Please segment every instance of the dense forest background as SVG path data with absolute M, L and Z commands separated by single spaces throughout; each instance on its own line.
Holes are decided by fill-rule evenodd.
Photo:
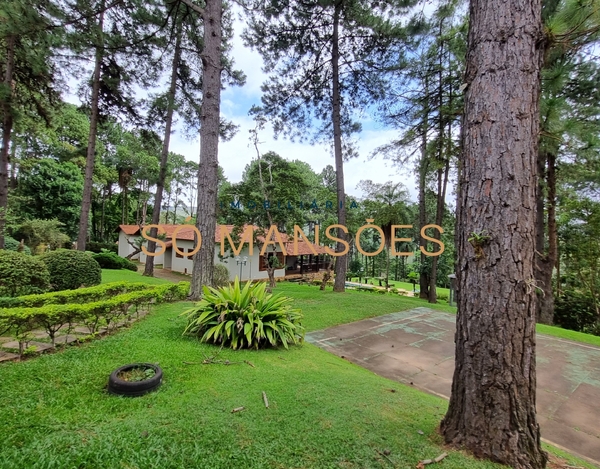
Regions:
M 263 87 L 263 100 L 249 112 L 256 122 L 241 181 L 230 181 L 218 170 L 217 223 L 241 225 L 249 223 L 265 226 L 272 222 L 291 234 L 296 223 L 310 232 L 343 221 L 349 230 L 350 254 L 339 259 L 345 272 L 417 281 L 421 297 L 436 302 L 436 286 L 447 286 L 455 264 L 455 232 L 454 193 L 459 163 L 468 16 L 464 3 L 446 0 L 427 10 L 413 2 L 289 2 L 279 8 L 269 2 L 243 3 L 236 8 L 247 27 L 235 32 L 232 6 L 225 5 L 222 22 L 221 86 L 242 86 L 246 76 L 236 68 L 231 43 L 235 33 L 262 55 L 269 76 Z M 62 1 L 18 0 L 0 8 L 0 118 L 3 126 L 0 159 L 0 248 L 18 250 L 21 239 L 33 254 L 77 243 L 89 250 L 113 249 L 119 224 L 179 223 L 196 223 L 199 165 L 168 149 L 176 119 L 190 137 L 202 128 L 204 25 L 192 1 Z M 543 62 L 538 165 L 538 218 L 536 222 L 536 289 L 539 299 L 538 320 L 600 335 L 600 73 L 597 44 L 600 27 L 597 1 L 546 1 L 542 15 L 549 38 Z M 362 121 L 367 116 L 396 131 L 396 138 L 375 150 L 400 169 L 411 170 L 419 198 L 413 201 L 401 176 L 386 183 L 373 182 L 366 169 L 359 200 L 348 196 L 343 183 L 343 162 L 357 156 Z M 260 143 L 267 122 L 281 136 L 331 144 L 335 162 L 317 173 L 307 163 L 271 152 Z M 370 218 L 388 234 L 392 225 L 413 225 L 396 236 L 410 238 L 395 248 L 416 253 L 415 262 L 389 256 L 390 246 L 371 259 L 357 252 L 355 240 L 356 231 Z M 441 256 L 427 256 L 418 250 L 436 251 L 438 246 L 420 235 L 421 226 L 439 224 L 445 231 L 437 236 L 447 248 Z M 382 241 L 375 230 L 366 230 L 360 246 L 374 252 Z M 237 130 L 236 123 L 220 119 L 220 140 L 230 139 Z M 80 105 L 68 103 L 62 89 L 76 81 Z M 338 200 L 344 200 L 344 214 L 338 210 Z M 272 201 L 268 211 L 262 205 L 264 200 Z

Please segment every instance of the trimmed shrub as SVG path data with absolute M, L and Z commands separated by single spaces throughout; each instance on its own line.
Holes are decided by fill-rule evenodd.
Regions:
M 18 252 L 20 244 L 20 242 L 13 238 L 8 236 L 5 236 L 5 249 L 9 251 L 16 251 Z M 25 244 L 22 252 L 26 254 L 31 255 L 31 249 L 27 246 Z
M 25 294 L 46 292 L 50 287 L 50 278 L 49 271 L 45 264 L 38 259 L 29 255 L 22 253 L 5 250 L 0 250 L 0 296 L 8 296 L 12 297 Z
M 296 344 L 302 342 L 305 330 L 300 323 L 302 316 L 299 310 L 291 308 L 291 298 L 265 293 L 266 283 L 262 282 L 253 285 L 248 281 L 242 290 L 237 278 L 232 286 L 217 289 L 204 287 L 203 299 L 198 305 L 181 314 L 187 316 L 188 324 L 183 334 L 197 335 L 202 342 L 221 344 L 235 349 L 242 348 L 256 348 L 281 344 L 288 349 L 288 343 Z
M 54 291 L 69 290 L 97 285 L 101 283 L 101 268 L 97 261 L 87 254 L 81 251 L 60 249 L 45 254 L 39 257 L 47 265 L 50 276 L 50 282 L 51 286 Z
M 90 242 L 86 244 L 86 249 L 92 252 L 96 253 L 100 253 L 106 251 L 111 252 L 118 255 L 118 245 L 113 243 Z
M 93 254 L 93 258 L 98 262 L 101 268 L 106 269 L 126 269 L 134 271 L 137 271 L 137 265 L 134 263 L 111 252 L 100 252 L 102 253 Z
M 229 272 L 226 266 L 222 264 L 216 264 L 214 267 L 213 282 L 215 287 L 219 288 L 220 287 L 228 286 L 230 282 L 229 277 Z
M 444 301 L 448 301 L 449 299 L 449 294 L 445 293 L 438 293 L 437 296 L 437 300 Z
M 48 334 L 54 345 L 56 332 L 66 325 L 70 326 L 79 322 L 87 326 L 91 334 L 95 334 L 100 326 L 115 326 L 118 321 L 138 313 L 140 308 L 147 310 L 153 304 L 182 300 L 186 297 L 189 291 L 189 282 L 156 286 L 150 286 L 146 284 L 128 284 L 121 282 L 70 292 L 54 293 L 17 298 L 14 300 L 28 299 L 28 301 L 0 310 L 0 335 L 9 332 L 19 340 L 19 354 L 23 354 L 28 335 L 32 330 L 43 328 Z M 113 293 L 110 297 L 102 299 L 96 298 L 102 291 L 106 295 Z M 63 300 L 74 300 L 73 304 L 62 304 Z M 133 287 L 138 288 L 134 291 L 124 291 Z M 80 304 L 80 300 L 94 300 Z M 59 300 L 55 303 L 47 303 L 53 300 Z M 32 308 L 32 304 L 40 305 Z

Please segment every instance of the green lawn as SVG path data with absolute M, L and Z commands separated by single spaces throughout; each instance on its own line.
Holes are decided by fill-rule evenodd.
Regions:
M 414 467 L 420 459 L 433 458 L 444 451 L 435 429 L 447 406 L 443 400 L 379 377 L 370 372 L 308 344 L 290 349 L 234 352 L 224 349 L 219 357 L 241 363 L 229 365 L 187 365 L 183 362 L 197 362 L 218 349 L 181 336 L 184 322 L 178 315 L 190 303 L 162 305 L 147 318 L 126 331 L 86 345 L 21 363 L 1 365 L 0 406 L 3 410 L 0 420 L 0 468 L 96 467 L 117 468 L 341 468 L 367 468 L 390 464 L 377 451 L 391 450 L 389 457 L 399 467 Z M 158 392 L 139 398 L 123 398 L 108 395 L 104 389 L 109 373 L 120 365 L 138 361 L 158 362 L 165 372 L 164 384 Z M 458 469 L 499 467 L 490 463 L 477 461 L 452 450 L 443 467 Z M 307 311 L 307 325 L 320 323 L 314 312 Z M 261 391 L 267 392 L 271 408 L 264 408 Z M 244 411 L 232 415 L 231 410 L 244 405 Z M 245 365 L 244 360 L 252 361 L 256 368 Z
M 150 277 L 146 277 L 142 276 L 140 272 L 135 272 L 123 269 L 119 270 L 106 269 L 102 269 L 102 284 L 106 283 L 126 281 L 135 282 L 145 282 L 149 284 L 163 284 L 172 283 L 170 281 L 158 278 Z
M 390 280 L 390 286 L 393 287 L 406 290 L 412 292 L 414 288 L 418 289 L 420 285 L 413 286 L 412 283 Z M 438 295 L 443 294 L 449 296 L 450 289 L 446 288 L 438 287 L 436 289 Z M 379 286 L 379 282 L 376 278 L 375 280 L 371 277 L 369 277 L 369 284 L 376 286 Z M 359 277 L 354 277 L 350 280 L 353 282 L 359 282 Z M 363 284 L 365 283 L 364 281 L 365 277 L 361 278 Z
M 235 363 L 227 366 L 196 364 L 209 355 L 214 355 L 219 349 L 180 335 L 185 321 L 178 315 L 192 303 L 162 304 L 145 319 L 113 336 L 24 362 L 0 365 L 0 468 L 182 468 L 354 468 L 415 467 L 419 460 L 433 458 L 445 451 L 436 428 L 446 409 L 446 401 L 381 377 L 308 344 L 288 350 L 237 351 L 223 350 L 218 357 Z M 320 292 L 317 287 L 279 283 L 277 291 L 292 296 L 304 313 L 307 331 L 427 304 L 417 299 L 357 292 Z M 166 374 L 160 391 L 138 398 L 109 396 L 104 389 L 110 372 L 120 365 L 137 361 L 158 362 Z M 442 464 L 445 469 L 495 468 L 501 466 L 473 459 L 458 451 L 452 451 Z M 104 281 L 145 279 L 141 275 L 125 271 L 104 271 Z M 266 391 L 271 407 L 265 410 L 261 393 Z M 246 410 L 232 414 L 231 409 L 242 406 Z M 389 460 L 380 454 L 389 449 Z M 573 465 L 584 465 L 572 458 Z M 448 310 L 439 304 L 436 309 Z
M 338 324 L 347 323 L 367 318 L 418 307 L 430 307 L 438 310 L 456 313 L 456 307 L 440 304 L 430 304 L 426 301 L 417 298 L 388 294 L 382 294 L 365 291 L 356 291 L 348 290 L 343 293 L 334 293 L 330 287 L 324 291 L 320 291 L 318 286 L 310 286 L 287 282 L 280 282 L 274 292 L 283 293 L 297 300 L 306 316 L 305 321 L 308 330 L 317 330 L 333 326 Z

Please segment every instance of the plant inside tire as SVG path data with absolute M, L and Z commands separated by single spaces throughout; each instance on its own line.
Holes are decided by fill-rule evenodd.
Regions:
M 112 394 L 134 397 L 143 395 L 155 390 L 161 385 L 163 374 L 162 369 L 157 365 L 146 363 L 133 363 L 121 367 L 113 371 L 109 377 L 108 388 L 108 392 Z

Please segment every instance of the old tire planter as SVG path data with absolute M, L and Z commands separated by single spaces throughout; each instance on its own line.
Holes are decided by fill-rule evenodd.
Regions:
M 163 372 L 161 368 L 157 365 L 146 363 L 133 363 L 121 367 L 113 371 L 110 375 L 108 385 L 108 392 L 112 394 L 132 397 L 141 396 L 159 388 L 162 382 Z M 151 368 L 156 372 L 151 378 L 140 381 L 132 382 L 119 378 L 120 373 L 134 368 Z

